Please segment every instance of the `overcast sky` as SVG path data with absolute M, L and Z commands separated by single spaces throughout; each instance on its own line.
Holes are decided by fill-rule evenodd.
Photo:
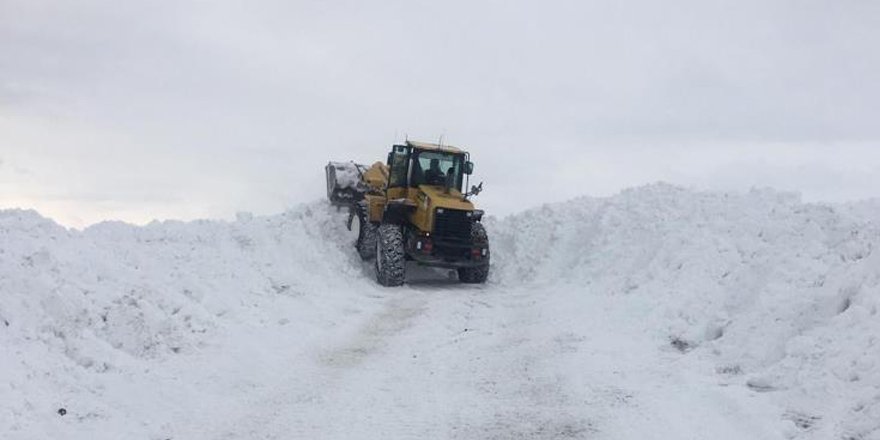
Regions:
M 722 1 L 342 1 L 138 1 L 0 0 L 0 207 L 32 207 L 66 225 L 81 226 L 108 218 L 142 223 L 156 218 L 232 217 L 238 211 L 270 213 L 324 197 L 323 165 L 329 160 L 382 160 L 391 144 L 404 138 L 444 142 L 469 148 L 486 191 L 477 199 L 487 211 L 503 215 L 545 202 L 583 195 L 608 195 L 627 187 L 661 180 L 696 188 L 746 191 L 754 185 L 801 191 L 806 199 L 836 201 L 880 196 L 880 2 L 872 0 Z

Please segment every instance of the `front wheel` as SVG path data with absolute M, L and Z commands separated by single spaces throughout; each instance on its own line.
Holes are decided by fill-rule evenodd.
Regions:
M 400 226 L 393 224 L 381 224 L 378 228 L 378 236 L 376 242 L 376 270 L 377 280 L 381 285 L 390 287 L 403 285 L 405 279 L 405 265 L 406 261 L 405 256 L 403 234 Z
M 464 283 L 477 284 L 486 283 L 489 272 L 489 264 L 490 252 L 487 251 L 486 255 L 483 259 L 484 264 L 476 267 L 460 268 L 457 271 L 459 276 L 459 280 Z M 471 237 L 474 247 L 489 249 L 488 235 L 482 223 L 473 223 L 471 229 Z

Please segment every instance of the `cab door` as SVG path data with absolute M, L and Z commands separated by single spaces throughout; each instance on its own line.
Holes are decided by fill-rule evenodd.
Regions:
M 388 199 L 397 199 L 406 197 L 409 180 L 410 167 L 411 147 L 400 145 L 394 145 L 388 156 L 388 162 L 389 174 L 387 192 Z

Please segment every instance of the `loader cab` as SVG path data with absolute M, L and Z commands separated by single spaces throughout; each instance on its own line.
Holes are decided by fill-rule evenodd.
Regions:
M 421 185 L 444 186 L 449 183 L 451 189 L 461 191 L 464 175 L 472 173 L 473 165 L 469 160 L 467 153 L 452 147 L 447 147 L 431 144 L 424 144 L 408 141 L 406 145 L 395 145 L 388 156 L 389 177 L 388 188 L 414 188 Z

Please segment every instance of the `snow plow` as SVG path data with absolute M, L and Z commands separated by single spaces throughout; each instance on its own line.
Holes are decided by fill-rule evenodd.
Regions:
M 483 211 L 476 208 L 470 199 L 482 191 L 482 182 L 464 193 L 474 168 L 468 152 L 450 146 L 408 141 L 402 145 L 393 145 L 385 163 L 377 162 L 370 167 L 352 162 L 331 162 L 326 166 L 327 194 L 331 205 L 349 209 L 348 228 L 357 227 L 358 234 L 355 246 L 360 257 L 365 260 L 374 259 L 377 281 L 384 286 L 399 286 L 405 282 L 406 262 L 411 261 L 420 265 L 455 269 L 462 283 L 484 283 L 488 277 L 490 256 L 488 236 L 482 222 Z

